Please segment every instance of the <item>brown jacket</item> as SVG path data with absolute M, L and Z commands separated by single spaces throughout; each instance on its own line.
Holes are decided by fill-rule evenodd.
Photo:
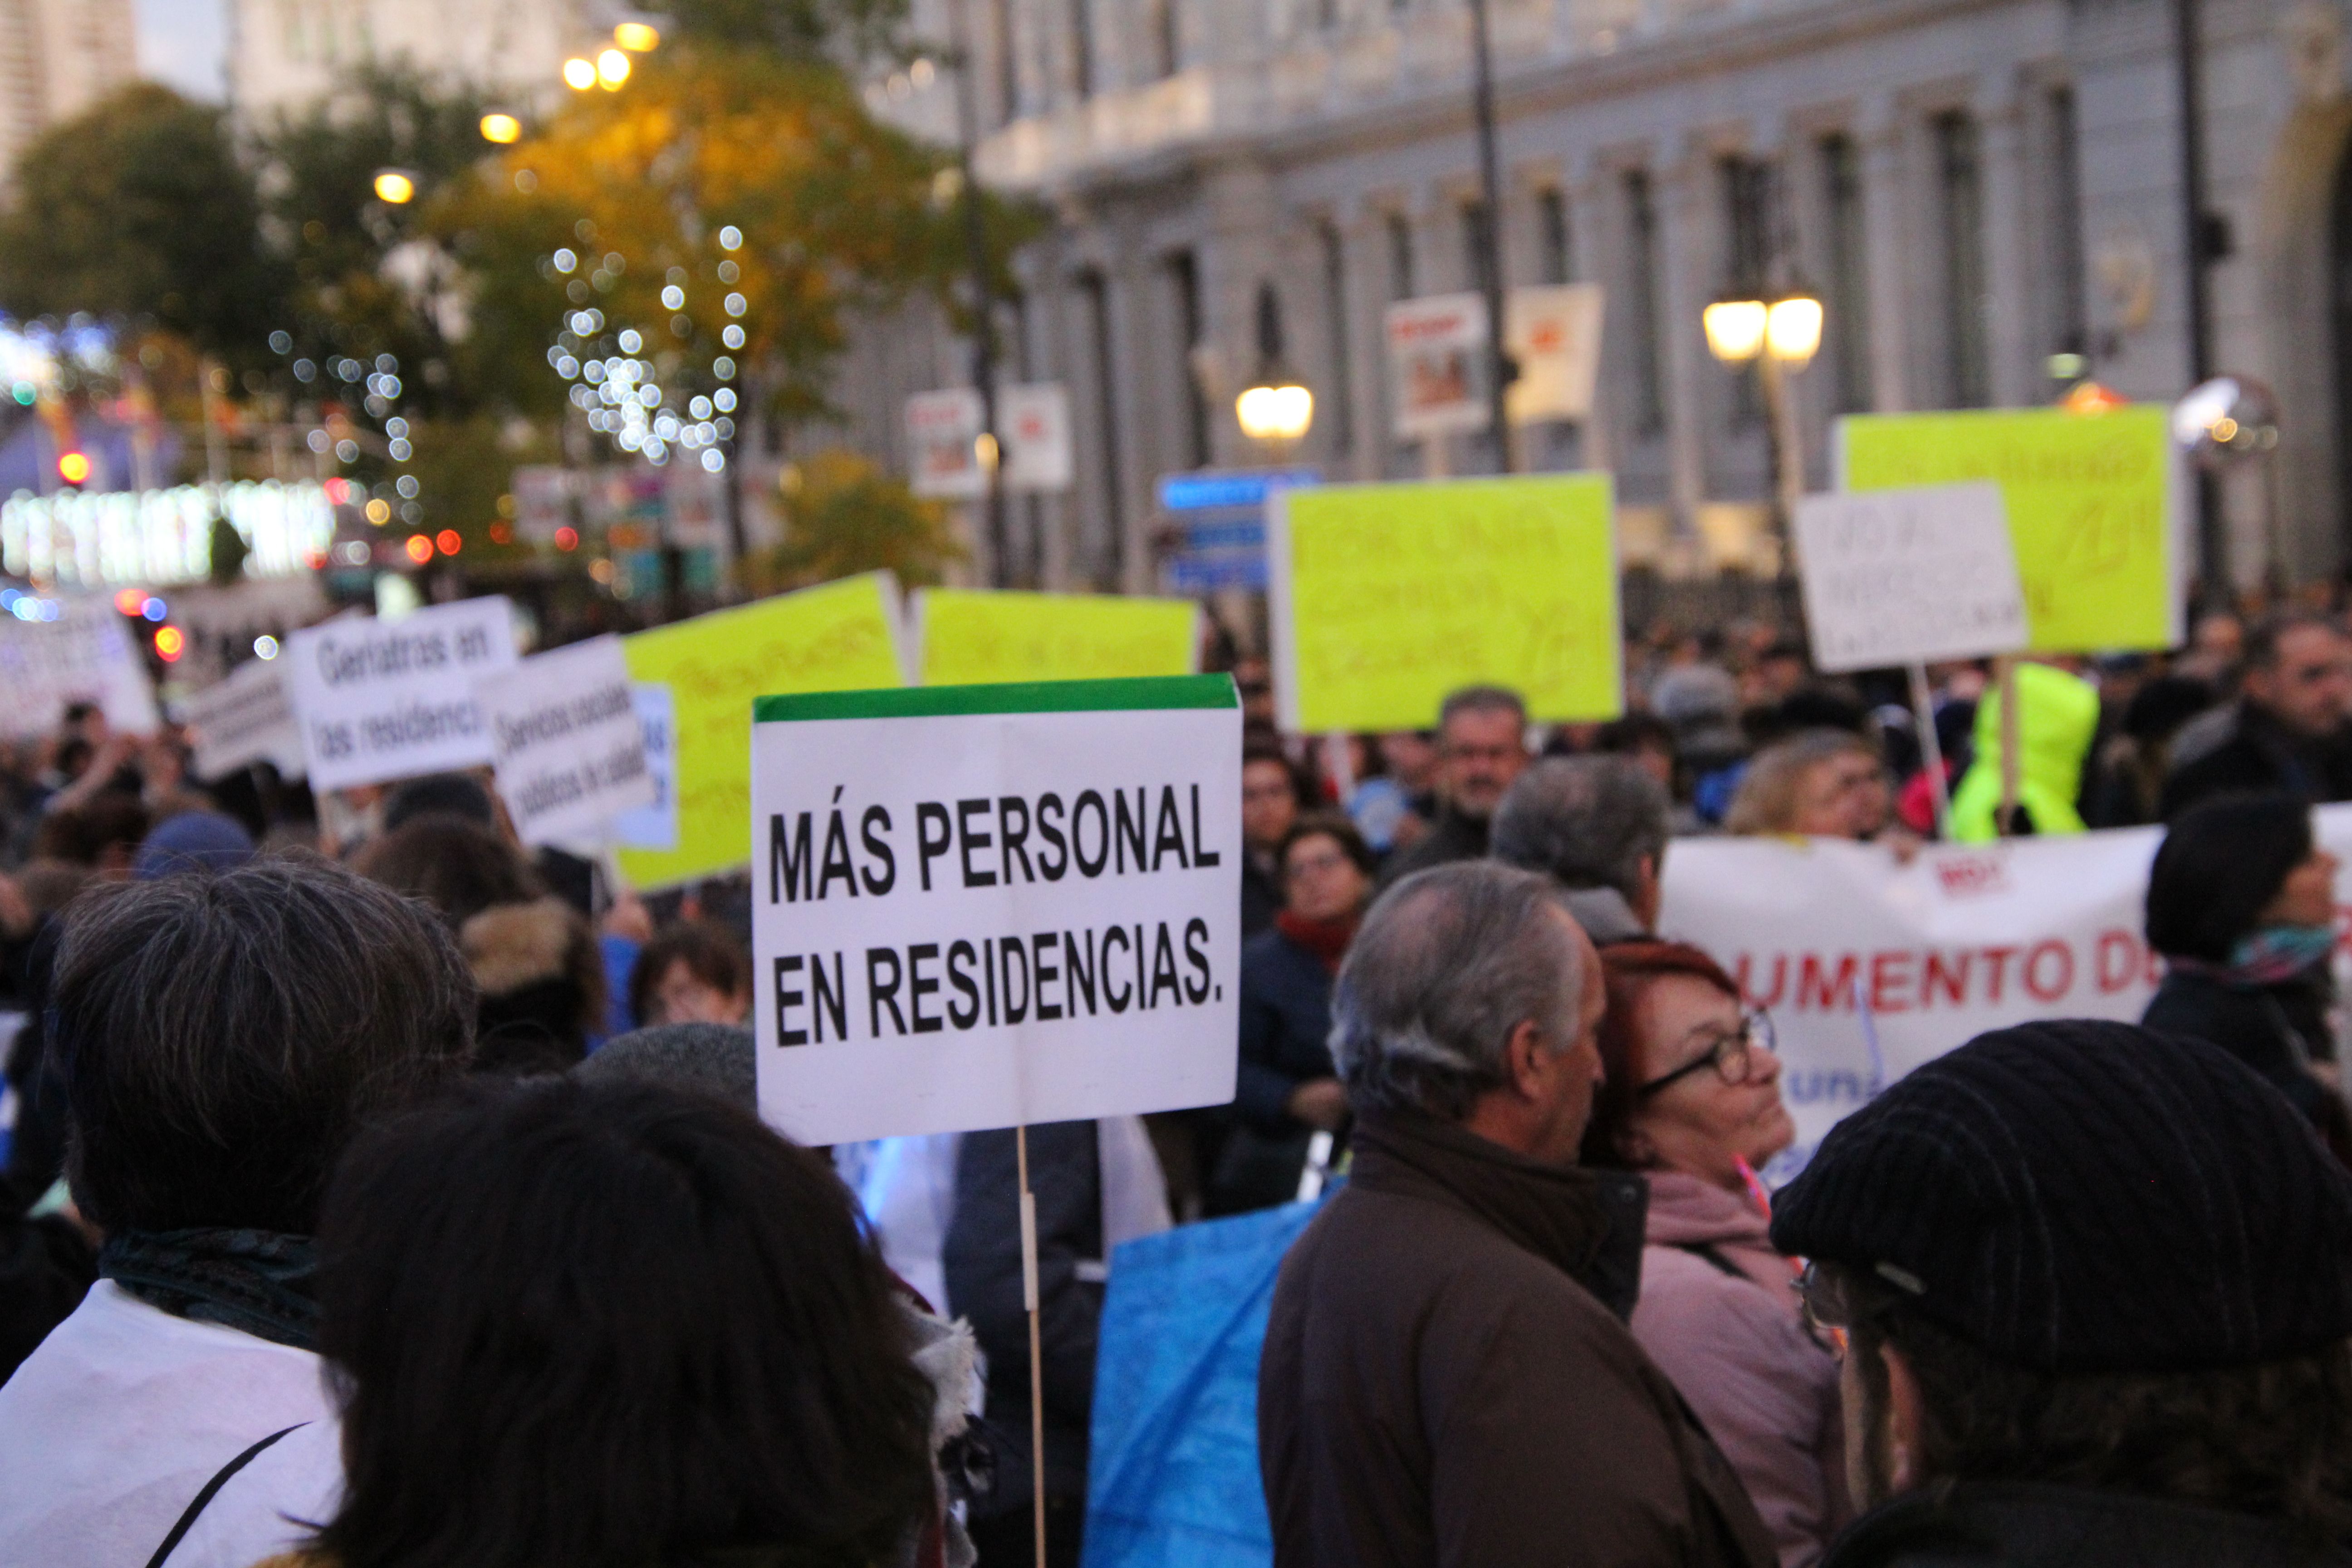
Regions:
M 1276 1568 L 1773 1568 L 1773 1543 L 1727 1464 L 1620 1321 L 1637 1289 L 1644 1195 L 1638 1177 L 1538 1164 L 1458 1128 L 1423 1118 L 1372 1115 L 1358 1121 L 1352 1178 L 1296 1243 L 1280 1270 L 1262 1364 L 1258 1409 L 1262 1474 L 1272 1520 Z

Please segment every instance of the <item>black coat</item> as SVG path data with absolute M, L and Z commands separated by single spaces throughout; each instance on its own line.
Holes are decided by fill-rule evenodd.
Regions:
M 1299 1129 L 1286 1109 L 1289 1095 L 1300 1083 L 1337 1076 L 1328 1045 L 1333 978 L 1319 958 L 1275 928 L 1246 940 L 1242 951 L 1236 1110 L 1246 1122 L 1267 1133 L 1287 1133 Z
M 1241 875 L 1241 930 L 1244 941 L 1270 928 L 1284 901 L 1281 891 L 1273 876 L 1260 866 L 1255 855 L 1245 852 L 1243 858 Z
M 2017 1482 L 1933 1487 L 1897 1500 L 1855 1521 L 1834 1543 L 1822 1568 L 2352 1568 L 2352 1553 L 2340 1546 L 2312 1548 L 2284 1521 L 2153 1497 Z
M 2352 725 L 2319 741 L 2294 734 L 2274 721 L 2259 706 L 2242 699 L 2230 739 L 2177 765 L 2163 785 L 2159 816 L 2168 823 L 2195 804 L 2225 793 L 2284 791 L 2315 803 L 2352 800 Z
M 1080 1279 L 1080 1266 L 1103 1261 L 1100 1163 L 1096 1122 L 1082 1120 L 1028 1128 L 1030 1184 L 1036 1201 L 1046 1487 L 1049 1498 L 1082 1500 L 1086 1497 L 1088 1435 L 1103 1286 Z M 1014 1133 L 1009 1130 L 967 1133 L 958 1146 L 954 1207 L 941 1252 L 950 1315 L 968 1319 L 987 1361 L 986 1402 L 991 1434 L 1003 1458 L 991 1498 L 974 1510 L 982 1517 L 1030 1507 L 1030 1362 L 1023 1283 L 1019 1188 Z
M 2299 977 L 2276 985 L 2256 988 L 2231 986 L 2215 976 L 2176 967 L 2168 972 L 2143 1015 L 2142 1025 L 2156 1031 L 2203 1040 L 2223 1048 L 2278 1087 L 2315 1124 L 2329 1130 L 2336 1114 L 2335 1097 L 2305 1066 L 2308 1061 L 2333 1059 L 2335 1045 L 2326 1019 L 2329 998 L 2325 977 Z
M 1409 847 L 1396 852 L 1381 869 L 1380 883 L 1383 888 L 1409 875 L 1444 864 L 1485 858 L 1488 851 L 1490 819 L 1467 817 L 1449 806 L 1443 810 L 1428 832 Z

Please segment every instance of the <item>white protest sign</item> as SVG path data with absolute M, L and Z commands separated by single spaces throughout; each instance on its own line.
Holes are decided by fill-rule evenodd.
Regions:
M 473 689 L 476 679 L 511 668 L 516 660 L 510 609 L 506 598 L 492 595 L 419 610 L 394 621 L 362 619 L 332 621 L 289 635 L 280 658 L 303 738 L 310 784 L 314 790 L 330 790 L 485 764 L 493 761 L 492 736 Z
M 1400 301 L 1386 308 L 1384 328 L 1391 382 L 1392 431 L 1398 439 L 1416 439 L 1485 428 L 1488 422 L 1487 310 L 1482 294 L 1459 293 Z
M 632 688 L 633 703 L 639 726 L 652 797 L 649 803 L 620 814 L 612 820 L 610 831 L 614 843 L 634 848 L 674 851 L 678 847 L 679 833 L 677 780 L 677 732 L 675 705 L 670 686 L 665 682 L 637 682 Z
M 522 843 L 537 845 L 593 835 L 617 814 L 651 804 L 655 797 L 632 687 L 619 639 L 607 635 L 542 653 L 478 680 L 475 689 L 495 743 L 495 783 Z
M 973 499 L 985 492 L 985 481 L 974 444 L 983 426 L 983 408 L 976 388 L 960 387 L 915 394 L 907 400 L 904 426 L 908 442 L 910 487 L 917 495 L 942 499 Z
M 1983 482 L 1803 497 L 1792 521 L 1805 606 L 1817 667 L 1831 672 L 1981 657 L 2023 649 L 2029 641 L 2026 612 L 2000 486 Z
M 1903 866 L 1885 848 L 1837 840 L 1763 837 L 1676 840 L 1665 859 L 1661 934 L 1703 947 L 1740 983 L 1749 1005 L 1768 1009 L 1777 1032 L 1783 1096 L 1797 1122 L 1799 1140 L 1766 1173 L 1776 1182 L 1795 1174 L 1831 1126 L 1901 1075 L 1989 1030 L 2040 1018 L 2086 1017 L 2137 1021 L 2162 973 L 2142 935 L 2147 872 L 2163 830 L 2150 827 L 2014 839 L 1981 846 L 1927 846 Z M 2314 816 L 2321 843 L 2352 867 L 2352 806 L 2324 806 Z M 2352 900 L 2352 872 L 2340 872 L 2337 904 Z
M 198 779 L 219 779 L 257 762 L 270 762 L 284 778 L 301 777 L 305 765 L 301 732 L 287 694 L 278 660 L 252 659 L 236 668 L 222 680 L 183 700 L 178 705 L 178 721 L 189 728 L 194 743 L 194 771 Z
M 57 619 L 28 621 L 11 615 L 0 616 L 0 688 L 7 696 L 0 705 L 0 732 L 15 735 L 44 734 L 60 724 L 66 707 L 76 701 L 95 701 L 112 729 L 138 734 L 155 731 L 161 718 L 144 663 L 110 601 L 79 596 L 46 602 L 56 606 Z
M 1007 490 L 1016 492 L 1056 493 L 1069 489 L 1074 482 L 1075 458 L 1069 404 L 1066 387 L 1058 382 L 1005 386 L 999 391 L 996 423 L 1003 452 L 1002 481 Z
M 753 924 L 760 1098 L 763 1117 L 802 1142 L 823 1144 L 1222 1104 L 1234 1092 L 1239 989 L 1240 711 L 1228 677 L 1194 676 L 768 697 L 756 703 L 752 743 Z
M 1591 417 L 1597 384 L 1604 305 L 1603 288 L 1596 283 L 1513 288 L 1506 297 L 1507 342 L 1519 373 L 1507 390 L 1507 414 L 1514 425 L 1550 420 L 1582 420 Z

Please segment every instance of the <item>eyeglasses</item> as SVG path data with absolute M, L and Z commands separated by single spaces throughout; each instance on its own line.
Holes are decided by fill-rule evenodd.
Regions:
M 1704 1069 L 1712 1068 L 1726 1085 L 1736 1087 L 1749 1082 L 1754 1074 L 1753 1051 L 1777 1052 L 1776 1036 L 1768 1013 L 1759 1009 L 1743 1010 L 1736 1032 L 1704 1027 L 1687 1037 L 1710 1041 L 1705 1054 L 1660 1077 L 1638 1086 L 1636 1094 L 1647 1098 Z

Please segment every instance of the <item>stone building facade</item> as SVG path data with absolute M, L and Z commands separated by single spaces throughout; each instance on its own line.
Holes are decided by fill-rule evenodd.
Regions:
M 74 115 L 137 76 L 132 0 L 0 0 L 0 178 L 12 168 L 21 151 L 47 127 Z
M 1507 281 L 1600 281 L 1608 293 L 1599 409 L 1589 424 L 1526 431 L 1522 468 L 1608 467 L 1617 477 L 1627 558 L 1683 574 L 1744 559 L 1767 492 L 1766 436 L 1753 388 L 1708 356 L 1700 312 L 1727 289 L 1801 279 L 1827 306 L 1823 350 L 1797 384 L 1808 482 L 1827 483 L 1831 424 L 1839 412 L 2036 405 L 2053 396 L 2053 356 L 2084 355 L 2089 375 L 2137 400 L 2177 397 L 2189 374 L 2175 0 L 1493 0 Z M 1475 437 L 1434 452 L 1390 438 L 1380 318 L 1392 300 L 1475 287 L 1475 170 L 1465 0 L 930 0 L 918 25 L 948 37 L 947 2 L 967 6 L 983 179 L 1045 204 L 1053 227 L 1021 259 L 1024 296 L 1003 312 L 1013 378 L 1065 381 L 1076 406 L 1079 484 L 1069 498 L 1015 503 L 1008 573 L 1016 579 L 1142 589 L 1153 583 L 1154 480 L 1175 469 L 1257 461 L 1231 409 L 1257 359 L 1257 297 L 1269 285 L 1279 303 L 1285 353 L 1318 393 L 1317 422 L 1297 457 L 1346 478 L 1480 471 L 1493 461 Z M 2343 157 L 2351 120 L 2343 0 L 2202 0 L 2200 33 L 2210 205 L 2222 253 L 2210 268 L 2214 368 L 2269 382 L 2285 411 L 2275 461 L 2223 484 L 2234 575 L 2326 576 L 2346 560 L 2347 420 L 2339 387 L 2352 346 L 2352 210 Z M 843 380 L 849 440 L 901 456 L 898 411 L 908 392 L 967 380 L 969 350 L 919 313 L 872 324 Z M 940 135 L 955 126 L 952 73 L 877 79 L 873 102 Z

